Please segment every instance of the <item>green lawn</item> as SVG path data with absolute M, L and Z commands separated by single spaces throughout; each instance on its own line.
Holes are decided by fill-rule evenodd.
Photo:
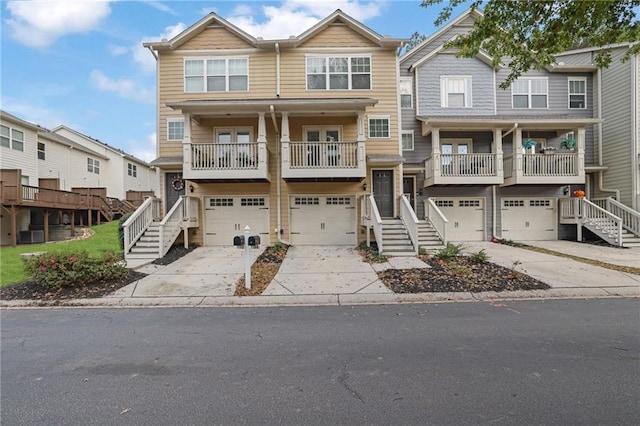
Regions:
M 117 233 L 118 225 L 118 220 L 92 227 L 95 233 L 92 237 L 80 240 L 55 242 L 40 244 L 34 244 L 22 245 L 15 247 L 6 247 L 0 248 L 0 287 L 24 281 L 29 279 L 24 270 L 24 262 L 20 257 L 20 253 L 43 251 L 53 253 L 70 254 L 85 251 L 91 256 L 98 256 L 109 252 L 118 253 L 122 252 L 119 246 Z

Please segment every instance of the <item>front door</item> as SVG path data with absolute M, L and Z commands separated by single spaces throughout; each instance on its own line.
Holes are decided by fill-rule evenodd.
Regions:
M 381 217 L 393 217 L 394 210 L 393 187 L 393 170 L 373 170 L 373 194 Z
M 181 195 L 185 195 L 185 185 L 184 181 L 182 177 L 182 173 L 165 173 L 165 190 L 166 194 L 165 213 L 167 213 L 176 202 L 177 202 Z
M 414 195 L 414 184 L 415 178 L 413 177 L 403 177 L 403 193 L 408 199 L 410 204 L 414 210 L 415 212 L 416 210 Z

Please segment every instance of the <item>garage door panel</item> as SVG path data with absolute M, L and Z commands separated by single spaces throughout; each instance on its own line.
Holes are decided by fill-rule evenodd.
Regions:
M 547 198 L 537 197 L 535 198 L 502 198 L 501 203 L 502 236 L 507 239 L 523 241 L 540 240 L 557 240 L 557 200 L 554 198 Z
M 484 240 L 485 217 L 484 202 L 483 198 L 453 198 L 438 198 L 434 200 L 436 204 L 448 220 L 446 233 L 448 241 L 480 241 Z
M 351 196 L 337 196 L 292 196 L 290 200 L 290 215 L 291 243 L 297 245 L 356 245 L 356 219 L 355 198 Z
M 262 244 L 269 244 L 269 218 L 268 197 L 210 197 L 205 200 L 205 246 L 227 246 L 232 245 L 233 237 L 243 233 L 245 226 L 249 225 L 252 235 L 261 235 Z

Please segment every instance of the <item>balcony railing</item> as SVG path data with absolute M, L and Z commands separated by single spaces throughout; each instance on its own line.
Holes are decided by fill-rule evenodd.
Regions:
M 440 184 L 498 184 L 502 183 L 502 174 L 501 159 L 498 154 L 488 153 L 476 153 L 474 154 L 434 154 L 425 161 L 425 186 Z
M 362 178 L 366 176 L 365 153 L 364 142 L 348 142 L 342 141 L 320 142 L 294 142 L 282 142 L 283 178 Z
M 519 153 L 514 156 L 505 158 L 504 162 L 505 176 L 505 184 L 535 183 L 539 184 L 550 183 L 564 184 L 575 183 L 584 183 L 584 157 L 575 153 L 531 154 L 521 154 Z
M 220 143 L 198 144 L 184 144 L 184 157 L 183 174 L 185 179 L 262 179 L 269 180 L 268 161 L 268 151 L 266 142 L 258 142 L 254 143 Z

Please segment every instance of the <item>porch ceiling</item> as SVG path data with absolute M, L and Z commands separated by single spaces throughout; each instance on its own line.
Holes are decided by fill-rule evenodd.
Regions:
M 450 128 L 457 130 L 482 130 L 509 129 L 517 125 L 520 129 L 553 130 L 572 129 L 591 124 L 603 122 L 596 118 L 555 115 L 556 116 L 501 116 L 491 115 L 489 116 L 417 116 L 416 118 L 422 122 L 422 131 L 423 135 L 428 135 L 433 129 L 437 128 L 443 130 Z
M 355 114 L 377 104 L 378 100 L 373 98 L 273 98 L 271 99 L 219 99 L 189 100 L 167 103 L 166 105 L 175 110 L 201 117 L 253 116 L 259 113 L 270 113 L 272 106 L 275 113 L 287 112 L 291 115 L 328 114 Z

